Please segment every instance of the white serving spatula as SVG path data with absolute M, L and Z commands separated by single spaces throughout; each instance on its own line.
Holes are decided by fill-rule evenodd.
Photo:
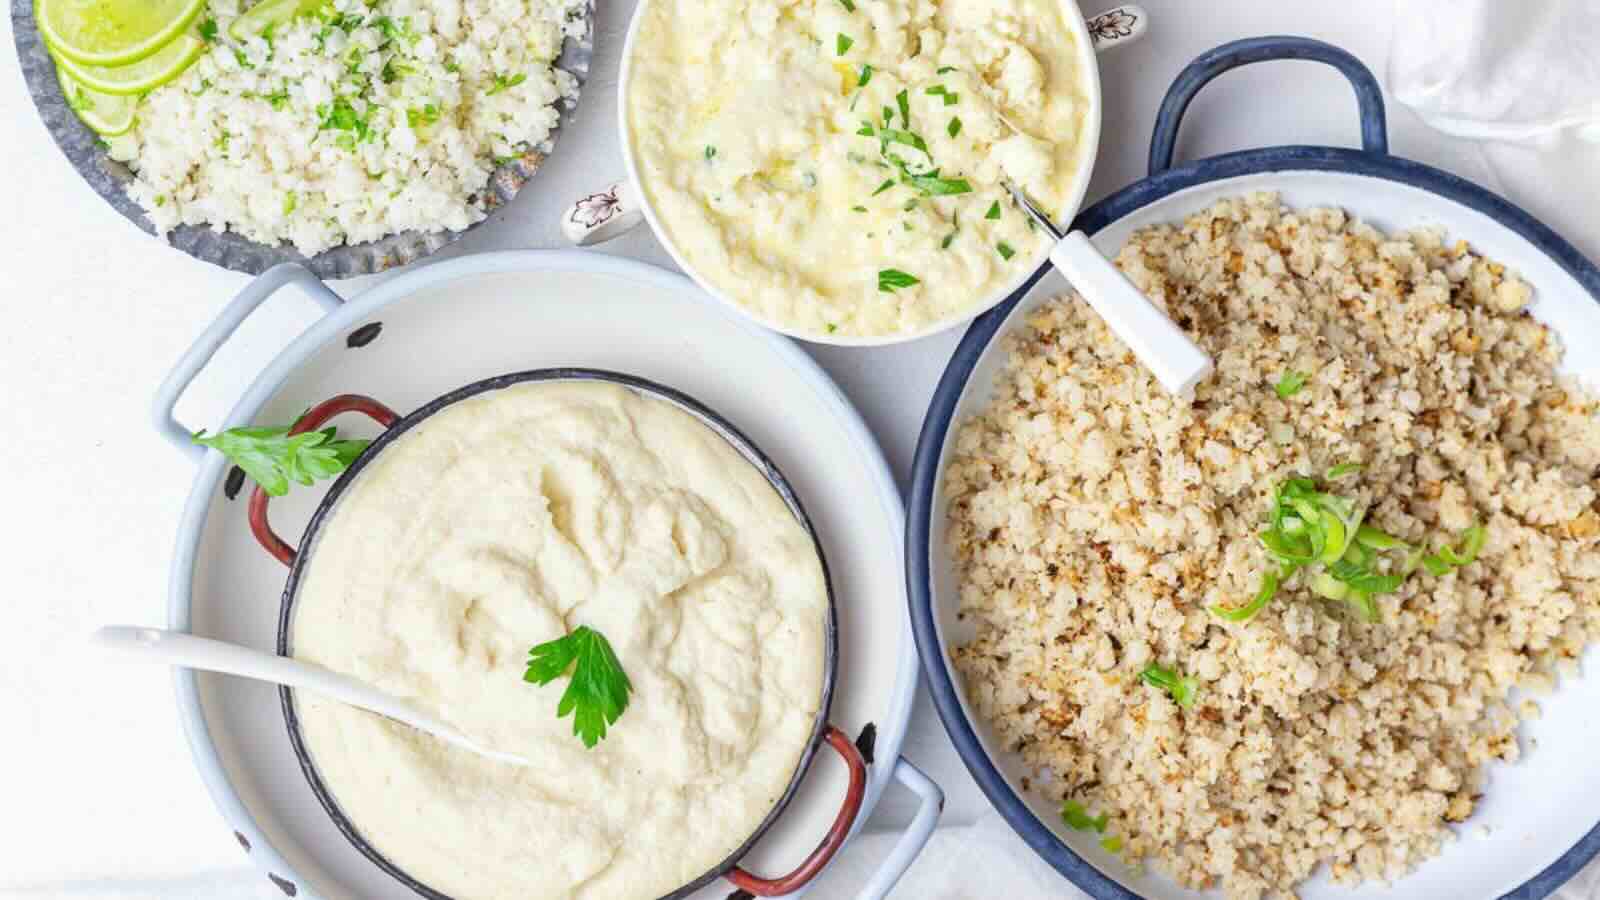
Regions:
M 1019 189 L 1008 181 L 1003 184 L 1026 214 L 1056 241 L 1048 259 L 1170 393 L 1184 396 L 1214 368 L 1211 358 L 1094 247 L 1083 231 L 1064 233 Z
M 365 709 L 436 737 L 469 752 L 504 763 L 530 765 L 526 758 L 482 746 L 454 727 L 399 698 L 379 690 L 359 680 L 324 667 L 230 643 L 175 631 L 133 626 L 107 626 L 94 632 L 91 639 L 95 646 L 145 661 L 239 676 L 309 691 L 346 704 Z

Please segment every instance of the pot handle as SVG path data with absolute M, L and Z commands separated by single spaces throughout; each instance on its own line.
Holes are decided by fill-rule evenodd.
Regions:
M 1319 40 L 1295 36 L 1265 36 L 1234 41 L 1217 47 L 1199 56 L 1178 75 L 1162 101 L 1151 141 L 1148 175 L 1155 176 L 1171 168 L 1179 129 L 1187 107 L 1199 90 L 1219 75 L 1238 67 L 1258 62 L 1280 60 L 1310 60 L 1333 66 L 1351 82 L 1357 98 L 1364 152 L 1376 155 L 1388 155 L 1388 143 L 1385 109 L 1381 88 L 1370 70 L 1355 56 L 1344 50 Z
M 156 392 L 152 407 L 153 422 L 158 432 L 178 449 L 198 462 L 206 450 L 192 441 L 193 432 L 177 421 L 174 414 L 175 406 L 190 384 L 217 351 L 260 304 L 287 284 L 297 284 L 328 312 L 338 309 L 343 300 L 306 268 L 296 263 L 283 263 L 267 270 L 248 284 L 223 309 L 216 319 L 196 339 L 175 365 Z
M 896 762 L 893 772 L 895 779 L 920 797 L 920 803 L 912 821 L 886 858 L 857 895 L 856 900 L 883 900 L 922 851 L 931 837 L 942 813 L 945 800 L 943 790 L 925 774 L 901 756 Z
M 769 879 L 760 878 L 735 865 L 725 877 L 737 887 L 755 896 L 770 897 L 790 894 L 811 881 L 831 860 L 845 842 L 863 806 L 866 783 L 866 763 L 860 750 L 836 727 L 829 724 L 823 738 L 842 758 L 849 768 L 849 782 L 842 806 L 829 830 L 815 850 L 791 872 L 781 877 Z
M 376 421 L 385 428 L 391 427 L 401 416 L 373 398 L 355 394 L 342 394 L 326 400 L 307 411 L 288 431 L 291 436 L 321 428 L 328 420 L 342 413 L 352 411 L 361 412 Z M 252 534 L 268 553 L 287 566 L 293 566 L 297 551 L 279 537 L 271 528 L 267 515 L 269 496 L 258 484 L 254 489 L 249 502 L 248 519 Z

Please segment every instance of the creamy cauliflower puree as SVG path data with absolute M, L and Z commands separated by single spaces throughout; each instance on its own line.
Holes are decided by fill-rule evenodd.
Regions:
M 791 331 L 813 335 L 882 336 L 912 332 L 968 311 L 1039 263 L 1047 246 L 1000 184 L 1007 178 L 1053 215 L 1073 203 L 1076 177 L 1086 163 L 1085 120 L 1090 109 L 1077 42 L 1064 17 L 1076 12 L 1055 0 L 646 0 L 631 54 L 626 112 L 639 181 L 671 243 L 694 271 L 762 319 Z
M 521 385 L 462 400 L 424 421 L 375 458 L 342 498 L 316 545 L 297 599 L 292 636 L 295 656 L 356 676 L 432 710 L 491 747 L 529 758 L 528 768 L 491 762 L 375 715 L 299 693 L 296 701 L 307 747 L 338 804 L 373 847 L 414 878 L 458 900 L 557 898 L 656 898 L 704 874 L 744 843 L 781 797 L 808 742 L 822 694 L 827 596 L 821 564 L 810 537 L 764 477 L 717 434 L 676 406 L 609 384 L 564 382 Z M 555 710 L 568 679 L 540 687 L 522 681 L 529 648 L 581 625 L 597 629 L 609 639 L 634 688 L 627 710 L 594 749 L 587 749 Z

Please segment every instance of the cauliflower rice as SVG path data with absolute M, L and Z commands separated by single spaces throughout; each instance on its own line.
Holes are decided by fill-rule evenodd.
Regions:
M 485 188 L 498 161 L 548 150 L 548 138 L 560 119 L 555 104 L 578 93 L 574 76 L 553 66 L 565 38 L 582 36 L 584 0 L 328 0 L 315 12 L 242 42 L 229 35 L 229 24 L 253 4 L 239 0 L 211 0 L 199 27 L 212 46 L 184 75 L 144 97 L 131 132 L 109 140 L 111 157 L 127 162 L 137 175 L 127 190 L 162 235 L 178 226 L 208 224 L 268 245 L 288 242 L 307 256 L 340 244 L 371 241 L 402 231 L 461 230 L 485 217 Z
M 1483 792 L 1485 762 L 1518 758 L 1517 720 L 1507 695 L 1514 686 L 1549 687 L 1600 631 L 1600 402 L 1553 372 L 1561 353 L 1553 334 L 1524 312 L 1531 290 L 1502 267 L 1429 230 L 1388 236 L 1333 209 L 1290 211 L 1269 194 L 1221 202 L 1181 224 L 1142 229 L 1118 255 L 1117 265 L 1215 357 L 1218 371 L 1189 400 L 1167 396 L 1083 302 L 1072 296 L 1049 302 L 1008 340 L 1009 364 L 986 411 L 961 427 L 947 473 L 950 539 L 961 577 L 960 614 L 977 636 L 952 652 L 972 705 L 1039 775 L 1031 788 L 1109 816 L 1130 860 L 1147 858 L 1191 889 L 1223 885 L 1230 899 L 1294 895 L 1294 886 L 1326 862 L 1337 883 L 1395 879 L 1437 853 Z M 1337 487 L 1370 503 L 1368 521 L 1409 542 L 1435 547 L 1478 519 L 1488 526 L 1479 560 L 1438 578 L 1418 570 L 1394 593 L 1378 595 L 1382 623 L 1368 625 L 1309 591 L 1298 573 L 1253 621 L 1225 623 L 1206 608 L 1247 602 L 1269 562 L 1255 538 L 1275 484 L 1353 460 L 1366 468 Z M 1199 680 L 1198 701 L 1187 710 L 1137 677 L 1153 661 Z M 1290 368 L 1313 375 L 1300 393 L 1281 400 L 1272 387 Z

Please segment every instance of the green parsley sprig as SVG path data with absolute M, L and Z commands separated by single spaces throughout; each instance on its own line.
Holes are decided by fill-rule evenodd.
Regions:
M 1191 677 L 1182 676 L 1179 672 L 1151 663 L 1140 672 L 1140 679 L 1149 685 L 1165 690 L 1179 706 L 1187 709 L 1193 707 L 1199 690 L 1199 682 Z
M 571 678 L 557 706 L 558 719 L 573 713 L 573 733 L 591 750 L 606 734 L 608 725 L 614 725 L 628 706 L 632 686 L 608 640 L 599 632 L 587 626 L 579 626 L 566 636 L 531 647 L 524 681 L 544 686 L 571 670 Z
M 194 443 L 216 449 L 237 465 L 271 496 L 284 496 L 291 482 L 309 486 L 316 480 L 334 477 L 346 469 L 371 443 L 366 439 L 338 439 L 335 427 L 289 436 L 290 426 L 269 427 L 252 426 L 229 429 L 214 435 L 197 432 L 192 437 Z

